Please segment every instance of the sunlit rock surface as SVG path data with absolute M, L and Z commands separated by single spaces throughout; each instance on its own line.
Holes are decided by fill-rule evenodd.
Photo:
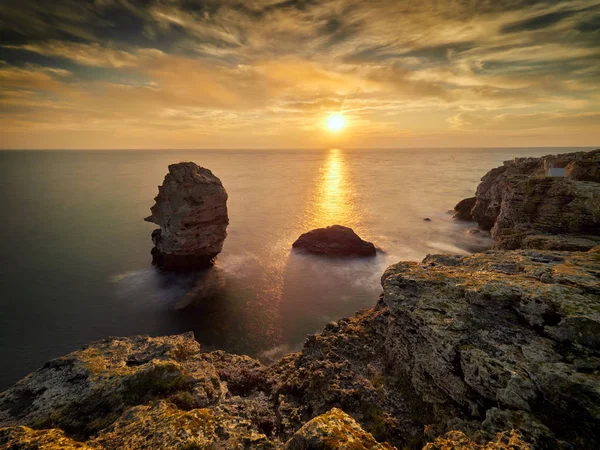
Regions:
M 460 431 L 452 431 L 443 436 L 438 438 L 432 443 L 426 445 L 423 450 L 532 450 L 531 446 L 522 440 L 519 434 L 513 430 L 512 432 L 508 432 L 498 433 L 497 437 L 495 440 L 482 444 L 478 444 Z
M 497 249 L 532 248 L 562 250 L 587 250 L 600 244 L 600 150 L 546 156 L 541 158 L 519 158 L 505 162 L 503 166 L 490 170 L 482 179 L 476 193 L 476 200 L 470 211 L 466 211 L 472 199 L 466 199 L 457 205 L 463 207 L 456 214 L 466 218 L 470 215 L 482 229 L 491 231 Z M 548 167 L 564 167 L 566 177 L 547 177 Z
M 394 449 L 394 447 L 387 443 L 383 444 L 378 443 L 370 433 L 365 432 L 355 420 L 336 407 L 327 412 L 311 420 L 299 429 L 287 443 L 285 447 L 286 450 L 334 450 L 338 449 L 342 450 L 365 449 L 379 450 Z
M 293 248 L 300 249 L 308 253 L 327 256 L 338 257 L 364 257 L 375 256 L 376 252 L 375 246 L 371 243 L 363 240 L 350 228 L 338 225 L 333 225 L 328 227 L 316 229 L 303 234 L 293 243 Z
M 158 267 L 169 270 L 202 268 L 210 266 L 223 247 L 228 223 L 227 204 L 227 194 L 220 180 L 210 170 L 200 167 L 191 161 L 171 165 L 157 196 L 155 205 L 151 207 L 152 214 L 144 220 L 161 226 L 151 234 L 154 247 L 152 251 L 153 261 Z
M 365 309 L 353 316 L 330 324 L 319 334 L 309 336 L 302 350 L 268 367 L 251 358 L 218 352 L 203 353 L 191 334 L 154 338 L 142 336 L 101 340 L 45 365 L 0 395 L 0 437 L 0 449 L 37 448 L 129 449 L 214 448 L 308 448 L 321 449 L 336 448 L 481 449 L 600 449 L 600 246 L 588 252 L 531 251 L 490 251 L 470 256 L 431 255 L 421 263 L 403 262 L 389 267 L 382 278 L 383 294 L 374 309 Z

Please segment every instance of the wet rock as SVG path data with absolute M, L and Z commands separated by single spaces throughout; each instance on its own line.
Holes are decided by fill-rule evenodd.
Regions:
M 357 422 L 338 408 L 333 408 L 328 412 L 313 419 L 300 428 L 286 444 L 285 450 L 334 450 L 339 449 L 343 450 L 360 449 L 384 450 L 387 449 L 391 450 L 396 448 L 388 444 L 381 444 L 377 442 L 371 434 L 364 431 Z
M 427 222 L 431 222 L 433 220 L 429 218 L 424 218 L 423 221 Z
M 475 205 L 476 201 L 476 197 L 467 198 L 462 200 L 455 206 L 453 218 L 457 220 L 468 221 L 472 221 L 473 217 L 471 211 Z
M 228 217 L 226 204 L 228 196 L 220 180 L 210 170 L 197 166 L 193 161 L 171 165 L 157 196 L 155 205 L 151 207 L 152 214 L 144 220 L 157 224 L 161 227 L 153 231 L 152 238 L 154 245 L 152 251 L 153 263 L 163 270 L 183 270 L 209 267 L 222 249 L 227 233 Z
M 371 243 L 363 240 L 350 228 L 338 225 L 334 225 L 324 228 L 316 229 L 301 235 L 293 244 L 293 248 L 301 249 L 306 252 L 319 255 L 338 257 L 364 257 L 375 256 L 376 252 L 375 246 Z

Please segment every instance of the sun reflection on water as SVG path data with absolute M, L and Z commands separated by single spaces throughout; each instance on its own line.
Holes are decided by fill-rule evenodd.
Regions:
M 328 154 L 324 164 L 320 170 L 320 176 L 314 198 L 311 207 L 311 228 L 322 227 L 337 224 L 352 227 L 357 226 L 358 219 L 356 209 L 353 201 L 354 193 L 343 152 L 339 149 L 331 149 Z

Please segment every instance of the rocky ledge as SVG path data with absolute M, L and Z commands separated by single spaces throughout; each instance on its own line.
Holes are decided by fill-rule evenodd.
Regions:
M 382 277 L 383 293 L 376 307 L 327 325 L 321 334 L 309 336 L 301 352 L 289 355 L 268 368 L 252 358 L 220 352 L 203 353 L 191 334 L 154 338 L 146 336 L 104 339 L 48 363 L 0 395 L 0 449 L 197 449 L 201 448 L 304 449 L 383 449 L 387 448 L 416 449 L 600 449 L 600 246 L 588 252 L 490 251 L 470 256 L 431 255 L 421 263 L 403 262 L 390 267 Z
M 293 248 L 300 249 L 305 252 L 313 254 L 334 257 L 368 257 L 376 255 L 376 248 L 373 244 L 360 238 L 351 228 L 338 225 L 333 225 L 328 227 L 316 229 L 303 234 L 293 243 Z
M 490 231 L 495 242 L 495 248 L 502 249 L 534 248 L 552 250 L 584 251 L 600 244 L 600 150 L 544 156 L 540 158 L 517 158 L 489 171 L 482 179 L 474 197 L 459 202 L 455 208 L 455 218 L 476 221 L 481 229 Z M 553 168 L 561 168 L 562 176 L 548 176 L 548 171 Z
M 193 269 L 209 267 L 222 249 L 227 234 L 226 229 L 229 223 L 226 204 L 228 196 L 220 180 L 210 170 L 200 167 L 191 161 L 169 165 L 167 174 L 151 209 L 152 214 L 144 220 L 161 226 L 152 232 L 152 239 L 154 246 L 152 250 L 153 263 L 162 269 L 169 270 Z

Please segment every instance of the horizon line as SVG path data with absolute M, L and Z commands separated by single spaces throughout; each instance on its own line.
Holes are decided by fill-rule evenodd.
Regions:
M 214 151 L 255 151 L 259 150 L 274 151 L 319 151 L 336 149 L 345 150 L 411 150 L 415 149 L 430 150 L 472 149 L 573 149 L 600 149 L 600 143 L 599 145 L 583 146 L 580 145 L 574 146 L 471 146 L 423 147 L 425 146 L 411 147 L 327 147 L 289 148 L 264 147 L 230 148 L 193 147 L 177 148 L 1 148 L 0 151 L 14 152 L 21 151 L 125 151 L 203 151 L 207 150 Z

